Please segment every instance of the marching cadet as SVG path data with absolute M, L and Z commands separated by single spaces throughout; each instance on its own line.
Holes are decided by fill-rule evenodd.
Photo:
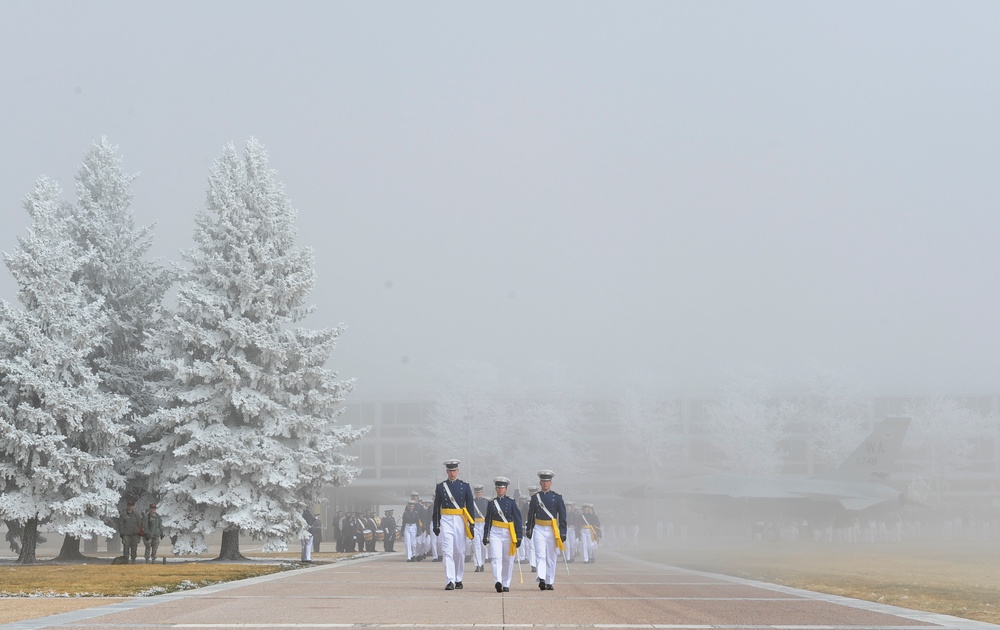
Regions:
M 383 548 L 385 552 L 394 552 L 394 545 L 396 534 L 396 523 L 393 515 L 394 509 L 388 509 L 384 511 L 384 516 L 381 521 L 380 525 L 384 533 L 383 544 Z
M 425 557 L 429 553 L 432 557 L 432 562 L 441 562 L 439 536 L 433 532 L 432 516 L 433 512 L 433 502 L 429 500 L 423 500 L 422 505 L 426 530 L 424 540 L 424 553 Z
M 404 545 L 406 549 L 407 557 L 407 562 L 415 562 L 421 559 L 418 554 L 417 546 L 419 531 L 423 528 L 423 524 L 420 520 L 420 515 L 416 508 L 417 506 L 416 502 L 411 500 L 407 505 L 405 510 L 401 518 L 401 523 L 403 534 Z
M 516 553 L 522 542 L 522 517 L 516 502 L 505 495 L 510 482 L 507 477 L 495 477 L 494 482 L 497 497 L 487 505 L 483 532 L 482 543 L 490 547 L 491 563 L 497 592 L 508 592 Z
M 444 462 L 448 479 L 436 485 L 432 516 L 433 522 L 433 533 L 440 538 L 441 550 L 447 583 L 445 590 L 463 589 L 464 561 L 466 541 L 474 537 L 474 522 L 470 511 L 474 509 L 473 493 L 470 485 L 458 478 L 460 460 L 451 459 Z
M 531 572 L 536 573 L 536 564 L 537 560 L 533 545 L 527 545 L 527 548 L 524 553 L 529 563 Z M 528 512 L 528 507 L 532 499 L 539 491 L 539 486 L 535 485 L 530 485 L 528 488 L 529 495 L 523 507 L 522 513 L 526 516 Z
M 596 560 L 595 555 L 597 547 L 601 537 L 601 527 L 600 520 L 594 511 L 594 506 L 590 503 L 584 503 L 581 516 L 583 539 L 583 559 L 584 563 L 592 563 Z
M 561 495 L 550 490 L 555 472 L 545 469 L 538 472 L 540 491 L 531 498 L 526 519 L 525 537 L 532 540 L 536 558 L 538 586 L 540 590 L 554 590 L 557 561 L 557 550 L 565 550 L 566 526 L 566 507 Z
M 566 550 L 565 555 L 567 563 L 572 563 L 575 556 L 578 552 L 580 544 L 580 528 L 581 524 L 580 513 L 574 502 L 565 502 L 567 510 L 567 529 Z
M 480 484 L 473 485 L 474 497 L 473 503 L 474 509 L 473 517 L 474 521 L 474 537 L 472 543 L 472 556 L 475 563 L 475 572 L 484 572 L 484 539 L 485 517 L 488 501 L 483 495 L 483 490 L 484 486 Z
M 417 533 L 416 546 L 415 551 L 418 561 L 424 559 L 429 551 L 428 540 L 428 534 L 430 530 L 430 520 L 427 512 L 419 497 L 419 492 L 413 491 L 411 494 L 411 500 L 415 505 L 415 509 L 418 515 L 420 524 Z

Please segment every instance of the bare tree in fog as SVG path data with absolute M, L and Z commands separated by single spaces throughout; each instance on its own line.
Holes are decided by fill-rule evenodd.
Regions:
M 434 396 L 434 405 L 424 428 L 424 440 L 429 451 L 439 460 L 454 458 L 462 459 L 463 478 L 477 480 L 490 476 L 509 473 L 504 462 L 519 446 L 515 432 L 508 429 L 516 413 L 514 403 L 509 394 L 510 385 L 505 376 L 491 365 L 465 362 L 448 367 L 441 376 L 444 387 Z
M 786 434 L 787 427 L 797 414 L 798 408 L 794 403 L 784 400 L 770 400 L 761 377 L 742 375 L 726 388 L 721 397 L 708 407 L 705 427 L 711 444 L 722 456 L 721 468 L 753 474 L 771 475 L 779 472 L 785 459 L 785 454 L 780 445 Z
M 977 440 L 984 437 L 990 429 L 990 418 L 975 410 L 969 408 L 954 398 L 936 397 L 909 406 L 906 411 L 913 419 L 907 442 L 908 449 L 916 450 L 923 455 L 919 457 L 921 478 L 911 485 L 909 497 L 923 502 L 941 505 L 945 484 L 954 473 L 967 469 L 971 466 Z
M 531 480 L 539 468 L 551 468 L 568 477 L 584 471 L 588 458 L 575 437 L 583 410 L 579 395 L 559 369 L 551 366 L 536 367 L 534 373 L 523 380 L 534 385 L 530 393 L 522 386 L 520 380 L 500 372 L 491 365 L 468 362 L 449 366 L 440 376 L 443 387 L 436 395 L 423 438 L 426 448 L 440 460 L 454 457 L 462 460 L 463 478 L 474 481 L 487 481 L 497 475 L 509 476 L 517 485 L 519 479 Z
M 840 465 L 868 431 L 865 424 L 869 417 L 869 397 L 864 393 L 861 387 L 841 374 L 825 371 L 816 371 L 803 379 L 801 383 L 805 391 L 800 403 L 801 430 L 809 438 L 814 462 L 824 469 L 832 469 Z
M 620 428 L 630 462 L 630 467 L 638 476 L 648 479 L 658 479 L 669 466 L 683 455 L 685 440 L 680 431 L 680 410 L 678 401 L 664 399 L 648 378 L 632 378 L 621 398 L 616 401 L 612 414 Z

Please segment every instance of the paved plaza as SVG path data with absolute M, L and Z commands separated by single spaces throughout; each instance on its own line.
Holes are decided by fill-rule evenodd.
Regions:
M 996 628 L 1000 626 L 827 595 L 645 562 L 605 552 L 597 563 L 561 565 L 553 591 L 539 591 L 527 565 L 523 565 L 523 583 L 516 572 L 509 593 L 497 594 L 491 572 L 474 573 L 470 563 L 462 590 L 446 591 L 442 564 L 430 562 L 408 563 L 400 553 L 351 560 L 155 597 L 137 598 L 111 605 L 0 626 L 0 630 L 39 630 L 45 628 L 92 630 L 131 628 L 293 628 L 446 629 L 451 628 L 536 629 L 688 628 L 814 630 L 864 629 L 895 630 L 945 628 L 959 630 Z

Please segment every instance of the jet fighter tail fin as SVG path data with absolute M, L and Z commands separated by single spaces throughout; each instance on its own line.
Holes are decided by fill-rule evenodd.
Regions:
M 879 481 L 884 480 L 892 470 L 907 430 L 912 418 L 904 416 L 889 416 L 875 426 L 872 432 L 829 477 L 840 479 Z

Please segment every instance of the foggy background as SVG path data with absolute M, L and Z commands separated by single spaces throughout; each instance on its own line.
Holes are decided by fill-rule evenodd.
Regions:
M 467 3 L 61 2 L 1 2 L 0 98 L 0 250 L 10 252 L 29 224 L 21 203 L 40 175 L 54 177 L 73 201 L 76 172 L 85 153 L 102 134 L 119 147 L 126 172 L 135 173 L 133 209 L 140 225 L 156 222 L 153 255 L 172 262 L 192 243 L 194 213 L 204 207 L 208 170 L 227 144 L 260 138 L 299 216 L 300 243 L 316 248 L 318 275 L 310 326 L 349 325 L 330 366 L 358 382 L 355 398 L 434 390 L 439 368 L 472 359 L 516 375 L 532 362 L 560 363 L 587 393 L 615 392 L 631 373 L 654 374 L 665 389 L 680 395 L 715 389 L 734 366 L 759 365 L 780 381 L 820 366 L 886 392 L 993 392 L 1000 367 L 998 276 L 998 95 L 1000 4 L 982 2 L 786 3 Z M 0 298 L 16 302 L 16 287 L 5 268 L 0 271 Z

